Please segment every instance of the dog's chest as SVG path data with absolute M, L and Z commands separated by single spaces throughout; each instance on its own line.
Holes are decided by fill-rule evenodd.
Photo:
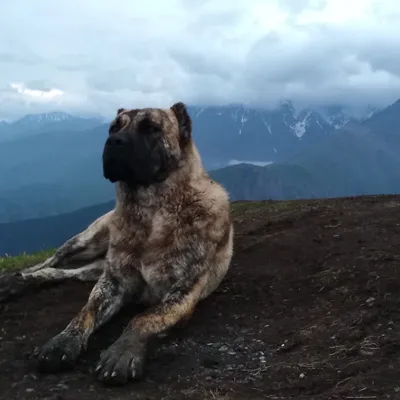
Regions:
M 181 258 L 182 234 L 178 216 L 171 217 L 160 212 L 155 214 L 148 222 L 135 224 L 129 222 L 129 229 L 124 225 L 115 226 L 111 233 L 109 253 L 109 267 L 116 276 L 121 276 L 124 280 L 129 281 L 129 276 L 134 276 L 139 273 L 146 286 L 146 297 L 157 299 L 163 296 L 176 281 L 181 278 L 183 273 Z
M 127 221 L 119 221 L 110 227 L 110 239 L 109 254 L 113 260 L 113 264 L 117 264 L 122 267 L 137 268 L 142 268 L 143 265 L 151 265 L 153 268 L 166 258 L 179 241 L 180 230 L 177 218 L 171 217 L 160 211 L 150 218 Z

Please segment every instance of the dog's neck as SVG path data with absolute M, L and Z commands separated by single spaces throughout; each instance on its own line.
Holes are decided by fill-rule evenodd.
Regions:
M 181 188 L 191 181 L 195 181 L 204 177 L 205 173 L 199 153 L 194 144 L 191 144 L 190 152 L 183 166 L 172 172 L 170 176 L 163 181 L 146 186 L 139 185 L 135 187 L 124 182 L 118 182 L 115 184 L 116 190 L 116 208 L 124 212 L 133 212 L 139 208 L 153 209 L 157 210 L 162 207 L 165 198 L 170 198 L 176 194 L 178 188 Z

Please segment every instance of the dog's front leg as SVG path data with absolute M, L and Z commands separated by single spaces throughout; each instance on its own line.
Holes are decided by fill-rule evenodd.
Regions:
M 65 329 L 46 343 L 41 349 L 38 356 L 38 366 L 40 371 L 44 372 L 53 373 L 67 370 L 72 368 L 80 355 L 86 348 L 88 340 L 92 333 L 105 323 L 118 312 L 126 301 L 130 299 L 135 292 L 139 290 L 140 286 L 140 276 L 131 279 L 129 289 L 125 284 L 124 286 L 113 276 L 106 270 L 102 275 L 94 287 L 85 306 L 81 310 L 72 320 Z
M 189 282 L 177 282 L 163 299 L 161 303 L 151 308 L 147 311 L 134 317 L 128 325 L 121 336 L 102 354 L 96 370 L 98 379 L 107 385 L 124 384 L 130 379 L 139 378 L 142 374 L 148 342 L 158 335 L 166 332 L 178 323 L 185 321 L 190 318 L 205 286 L 208 278 L 208 273 L 204 273 L 193 281 Z

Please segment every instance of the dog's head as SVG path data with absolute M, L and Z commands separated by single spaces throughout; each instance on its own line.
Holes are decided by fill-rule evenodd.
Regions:
M 192 139 L 192 122 L 185 105 L 180 101 L 168 109 L 151 108 L 135 109 L 119 109 L 116 117 L 111 123 L 109 130 L 109 136 L 105 143 L 103 154 L 103 171 L 104 177 L 114 183 L 119 181 L 124 182 L 132 186 L 147 186 L 165 180 L 175 170 L 182 167 L 186 161 L 188 149 Z

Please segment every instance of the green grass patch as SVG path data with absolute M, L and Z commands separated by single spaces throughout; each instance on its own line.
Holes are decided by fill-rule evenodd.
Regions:
M 45 250 L 47 251 L 38 252 L 30 255 L 28 254 L 23 254 L 16 256 L 11 257 L 6 256 L 4 257 L 0 257 L 0 270 L 11 269 L 17 269 L 27 267 L 39 263 L 43 261 L 50 256 L 53 255 L 55 250 Z

